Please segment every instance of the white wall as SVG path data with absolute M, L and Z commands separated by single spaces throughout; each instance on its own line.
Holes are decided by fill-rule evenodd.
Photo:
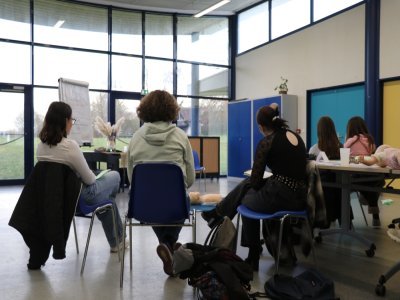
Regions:
M 400 0 L 381 0 L 380 33 L 380 79 L 385 78 L 400 76 L 400 36 L 399 32 L 400 28 Z
M 274 87 L 280 83 L 280 75 L 288 79 L 289 94 L 298 95 L 298 117 L 299 127 L 302 131 L 302 137 L 306 141 L 306 90 L 360 82 L 364 81 L 365 15 L 365 6 L 361 5 L 353 9 L 272 43 L 244 54 L 236 58 L 236 98 L 260 98 L 275 95 Z M 394 3 L 399 0 L 390 0 Z

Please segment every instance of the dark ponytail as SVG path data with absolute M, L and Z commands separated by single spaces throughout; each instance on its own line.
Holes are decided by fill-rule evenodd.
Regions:
M 288 128 L 287 121 L 283 119 L 280 118 L 280 116 L 279 107 L 274 108 L 268 105 L 262 107 L 258 110 L 256 118 L 258 125 L 260 125 L 269 129 L 276 130 L 284 128 Z

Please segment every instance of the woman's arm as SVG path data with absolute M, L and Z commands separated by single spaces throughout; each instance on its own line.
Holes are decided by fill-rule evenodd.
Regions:
M 250 180 L 251 187 L 257 190 L 262 187 L 264 183 L 264 179 L 263 178 L 265 169 L 267 165 L 267 159 L 268 153 L 270 149 L 272 140 L 269 138 L 263 138 L 259 143 L 256 150 L 255 157 L 253 165 Z
M 85 158 L 77 143 L 73 140 L 70 144 L 70 149 L 69 153 L 70 161 L 69 161 L 73 167 L 80 176 L 83 182 L 88 185 L 92 184 L 96 181 L 96 177 L 93 172 L 89 167 Z
M 186 138 L 187 141 L 186 142 L 184 162 L 185 162 L 187 187 L 188 189 L 194 183 L 195 179 L 194 161 L 193 154 L 191 146 L 189 139 Z

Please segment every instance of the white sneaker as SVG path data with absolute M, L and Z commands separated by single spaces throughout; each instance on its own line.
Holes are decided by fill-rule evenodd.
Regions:
M 115 247 L 111 247 L 110 250 L 111 253 L 118 253 L 118 248 L 116 245 Z M 124 241 L 121 241 L 119 245 L 119 250 L 123 250 L 123 247 Z M 125 240 L 125 249 L 129 248 L 129 245 L 128 240 Z
M 396 242 L 400 243 L 400 230 L 395 229 L 391 228 L 387 230 L 387 233 L 390 238 Z

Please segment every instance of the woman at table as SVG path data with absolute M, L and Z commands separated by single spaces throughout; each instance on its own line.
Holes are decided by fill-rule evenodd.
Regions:
M 123 244 L 122 237 L 122 223 L 115 200 L 119 188 L 120 176 L 118 172 L 114 171 L 110 171 L 97 180 L 93 172 L 89 167 L 78 144 L 74 140 L 67 138 L 76 120 L 72 116 L 72 108 L 67 104 L 61 101 L 51 103 L 45 117 L 43 127 L 39 134 L 40 142 L 37 148 L 37 161 L 50 161 L 64 164 L 68 166 L 82 179 L 83 185 L 81 196 L 88 205 L 92 205 L 107 200 L 112 200 L 115 213 L 115 218 L 118 229 L 118 239 L 114 233 L 113 220 L 111 210 L 97 214 L 98 219 L 101 221 L 107 240 L 109 244 L 111 253 L 116 253 Z M 117 240 L 120 242 L 118 246 Z
M 339 141 L 333 120 L 328 116 L 322 116 L 319 120 L 317 126 L 317 135 L 318 141 L 309 150 L 309 154 L 317 157 L 322 150 L 330 160 L 336 160 L 340 159 L 340 149 L 343 145 Z M 325 201 L 328 223 L 336 221 L 336 219 L 340 220 L 341 208 L 341 191 L 339 188 L 325 187 L 323 189 Z M 324 171 L 320 171 L 321 180 L 325 182 L 336 182 L 336 175 L 329 171 Z
M 287 121 L 280 118 L 277 104 L 262 107 L 258 110 L 256 118 L 259 130 L 264 136 L 257 146 L 251 176 L 245 179 L 239 184 L 211 211 L 202 213 L 202 217 L 211 225 L 224 216 L 234 218 L 238 206 L 242 204 L 255 211 L 266 213 L 272 213 L 282 210 L 303 210 L 306 206 L 306 150 L 302 138 L 294 132 L 288 129 Z M 248 255 L 245 261 L 251 265 L 254 270 L 258 270 L 260 254 L 260 221 L 242 217 L 243 225 L 241 245 L 249 248 Z M 296 259 L 291 241 L 290 228 L 286 228 L 282 242 L 281 262 L 291 265 L 295 263 Z M 263 175 L 267 166 L 274 175 L 264 180 Z M 271 236 L 275 236 L 279 229 L 270 227 Z M 270 237 L 266 237 L 268 246 L 271 242 Z
M 374 153 L 376 148 L 373 137 L 369 133 L 367 126 L 363 118 L 355 116 L 350 118 L 347 125 L 347 130 L 346 135 L 347 139 L 344 145 L 345 148 L 350 148 L 350 156 L 370 156 Z M 360 202 L 364 204 L 368 204 L 368 211 L 373 217 L 373 226 L 378 227 L 380 226 L 379 209 L 378 205 L 378 201 L 380 194 L 379 192 L 360 191 Z M 384 180 L 376 180 L 374 181 L 369 181 L 365 183 L 366 185 L 380 187 L 384 185 Z
M 132 174 L 134 165 L 140 162 L 147 161 L 167 161 L 174 162 L 180 166 L 183 172 L 186 188 L 188 188 L 193 184 L 195 177 L 194 162 L 191 145 L 185 132 L 176 126 L 173 122 L 177 120 L 179 111 L 179 106 L 175 98 L 166 91 L 159 90 L 155 90 L 144 97 L 136 109 L 139 119 L 144 122 L 143 126 L 133 135 L 128 148 L 128 178 L 132 183 Z M 182 227 L 161 226 L 152 228 L 160 242 L 156 250 L 158 255 L 163 262 L 164 272 L 169 275 L 173 275 L 172 266 L 172 254 L 174 250 L 179 244 L 177 241 Z

